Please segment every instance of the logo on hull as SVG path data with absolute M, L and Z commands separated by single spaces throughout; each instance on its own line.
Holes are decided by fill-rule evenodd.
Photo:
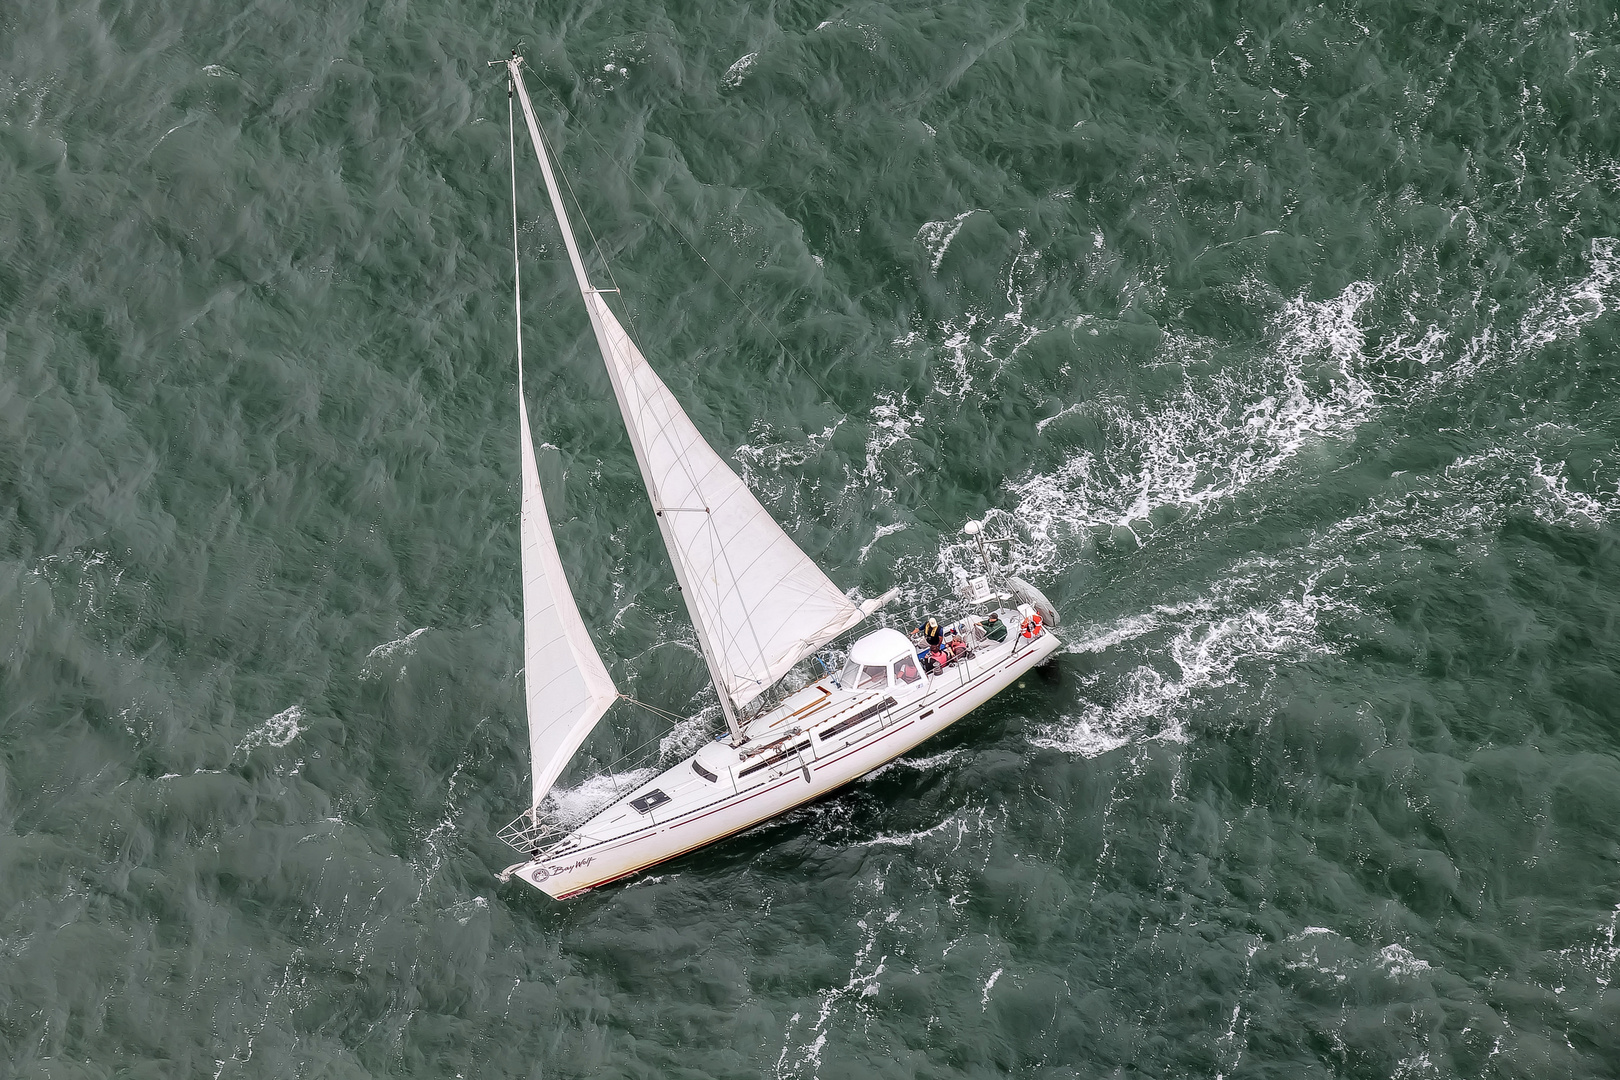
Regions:
M 530 873 L 530 880 L 537 885 L 554 876 L 565 874 L 590 865 L 594 863 L 594 856 L 587 856 L 568 864 L 553 864 L 549 866 L 538 866 Z

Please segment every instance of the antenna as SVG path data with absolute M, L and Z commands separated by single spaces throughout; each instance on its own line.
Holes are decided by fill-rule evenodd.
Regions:
M 975 540 L 988 577 L 994 577 L 997 573 L 996 567 L 992 561 L 987 544 L 1012 544 L 1017 542 L 1017 537 L 993 538 L 986 539 L 983 535 L 984 523 L 976 520 L 971 520 L 963 526 L 963 532 Z

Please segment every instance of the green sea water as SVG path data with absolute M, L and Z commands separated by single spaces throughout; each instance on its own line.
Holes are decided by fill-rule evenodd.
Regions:
M 14 0 L 0 8 L 0 1077 L 1168 1077 L 1614 1077 L 1620 1071 L 1620 92 L 1620 18 L 1608 2 L 1231 2 L 583 4 Z M 999 700 L 861 783 L 777 822 L 563 905 L 495 873 L 517 857 L 494 838 L 528 793 L 517 543 L 517 452 L 505 78 L 493 61 L 522 41 L 535 101 L 637 337 L 695 421 L 837 583 L 868 597 L 898 585 L 893 621 L 945 609 L 970 519 L 1017 540 L 1007 556 L 1063 613 L 1064 653 Z M 519 172 L 529 401 L 558 538 L 582 611 L 622 690 L 693 721 L 617 706 L 560 785 L 560 801 L 582 813 L 619 769 L 673 762 L 720 723 L 533 161 Z

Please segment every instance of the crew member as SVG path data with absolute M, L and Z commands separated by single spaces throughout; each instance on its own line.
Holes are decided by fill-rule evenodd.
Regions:
M 943 631 L 935 618 L 929 617 L 920 629 L 922 635 L 930 650 L 935 651 L 940 650 L 943 639 Z

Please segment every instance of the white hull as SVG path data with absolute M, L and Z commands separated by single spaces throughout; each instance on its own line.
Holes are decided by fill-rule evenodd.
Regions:
M 1060 643 L 1049 630 L 1025 640 L 1014 629 L 1005 643 L 982 642 L 975 657 L 959 660 L 922 683 L 862 691 L 839 689 L 830 678 L 805 688 L 746 726 L 747 741 L 738 749 L 718 740 L 636 789 L 532 859 L 509 870 L 556 899 L 566 899 L 732 835 L 850 783 L 918 745 L 1001 692 L 1055 651 Z

